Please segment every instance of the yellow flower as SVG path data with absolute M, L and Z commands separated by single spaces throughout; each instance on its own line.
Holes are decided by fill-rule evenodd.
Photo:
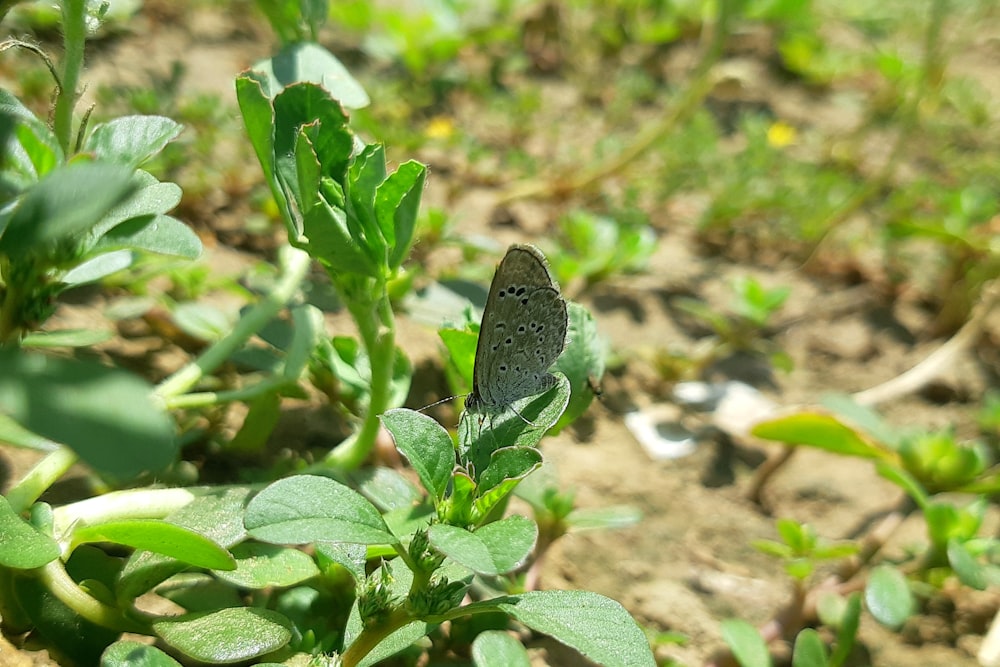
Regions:
M 451 118 L 443 116 L 434 116 L 428 123 L 425 129 L 425 136 L 431 139 L 448 139 L 454 134 L 455 130 L 454 124 Z
M 797 132 L 794 127 L 782 121 L 777 121 L 768 128 L 767 135 L 767 140 L 769 145 L 775 148 L 782 148 L 795 143 L 797 136 Z

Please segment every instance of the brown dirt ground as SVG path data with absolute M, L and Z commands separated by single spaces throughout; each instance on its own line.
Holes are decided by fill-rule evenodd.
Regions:
M 776 376 L 767 394 L 781 405 L 812 404 L 828 391 L 854 392 L 886 381 L 918 362 L 941 343 L 927 337 L 935 314 L 906 299 L 888 302 L 872 287 L 847 287 L 802 275 L 793 265 L 766 268 L 751 260 L 740 265 L 700 253 L 693 231 L 699 203 L 680 199 L 652 214 L 661 239 L 647 275 L 616 279 L 577 296 L 593 310 L 602 333 L 625 362 L 605 382 L 605 401 L 595 404 L 583 425 L 544 442 L 544 451 L 585 509 L 631 503 L 645 513 L 640 525 L 616 531 L 570 534 L 555 546 L 543 571 L 543 586 L 585 588 L 619 599 L 645 626 L 687 634 L 689 643 L 659 649 L 687 665 L 701 664 L 722 644 L 718 621 L 732 616 L 763 624 L 787 603 L 791 585 L 778 564 L 750 547 L 751 540 L 775 537 L 774 516 L 812 523 L 823 537 L 833 540 L 853 537 L 868 521 L 898 506 L 902 492 L 878 477 L 868 463 L 801 450 L 764 490 L 771 516 L 744 497 L 754 469 L 775 447 L 744 439 L 725 445 L 707 439 L 689 458 L 653 463 L 622 424 L 623 408 L 660 402 L 669 391 L 652 368 L 651 355 L 666 343 L 681 350 L 693 348 L 697 338 L 677 324 L 668 306 L 672 294 L 688 290 L 723 308 L 728 300 L 725 284 L 733 276 L 751 274 L 769 285 L 789 284 L 793 291 L 775 340 L 797 364 L 793 373 Z M 148 71 L 166 71 L 178 58 L 189 66 L 181 89 L 219 93 L 234 109 L 233 76 L 269 50 L 266 31 L 211 10 L 198 9 L 183 17 L 171 14 L 165 4 L 152 4 L 131 28 L 134 32 L 98 45 L 86 76 L 93 86 L 102 81 L 145 83 Z M 958 608 L 919 616 L 902 634 L 887 632 L 865 616 L 856 664 L 886 667 L 971 667 L 983 630 L 997 608 L 996 592 L 956 596 Z M 560 209 L 556 204 L 518 203 L 498 216 L 491 187 L 471 187 L 446 152 L 429 148 L 416 156 L 432 168 L 425 204 L 446 207 L 462 234 L 492 236 L 500 250 L 509 242 L 542 239 Z M 975 436 L 971 413 L 990 380 L 982 359 L 970 352 L 928 391 L 879 406 L 891 424 L 936 427 L 956 423 L 959 436 Z M 275 436 L 314 445 L 318 439 L 331 442 L 328 418 L 298 404 Z M 420 369 L 439 358 L 435 331 L 402 318 L 399 342 Z M 237 273 L 256 259 L 214 242 L 209 231 L 206 261 L 216 271 Z M 576 101 L 572 87 L 553 78 L 547 85 L 541 116 L 556 120 Z M 789 90 L 772 101 L 793 116 L 822 118 L 825 101 Z M 237 229 L 250 204 L 217 193 L 215 227 Z M 88 320 L 104 303 L 98 294 L 83 303 L 62 309 L 52 328 Z M 578 659 L 543 641 L 536 657 L 539 664 L 576 665 Z M 888 549 L 892 554 L 923 537 L 922 526 L 906 524 Z M 526 141 L 527 149 L 543 155 L 557 152 L 555 139 L 539 130 Z M 0 648 L 0 665 L 45 664 L 40 654 L 14 654 Z M 982 73 L 985 85 L 996 86 L 997 74 L 967 53 L 961 64 Z M 475 127 L 475 101 L 457 102 L 454 117 Z M 3 450 L 15 475 L 29 463 L 20 454 Z M 159 357 L 163 372 L 179 363 L 180 357 Z M 256 181 L 257 164 L 246 164 L 248 182 Z M 331 330 L 350 328 L 337 316 Z M 430 267 L 446 263 L 445 257 L 432 256 Z M 575 133 L 564 126 L 555 133 L 565 136 Z M 601 124 L 597 115 L 588 119 L 591 128 Z M 961 629 L 954 620 L 964 614 Z

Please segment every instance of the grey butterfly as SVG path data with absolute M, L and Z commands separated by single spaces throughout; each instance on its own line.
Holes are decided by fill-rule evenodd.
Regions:
M 558 381 L 548 371 L 562 352 L 565 345 L 568 324 L 566 303 L 549 272 L 544 255 L 535 247 L 528 245 L 512 245 L 498 266 L 490 288 L 483 314 L 474 363 L 472 391 L 465 401 L 468 412 L 483 415 L 496 415 L 510 408 L 515 401 L 549 390 Z

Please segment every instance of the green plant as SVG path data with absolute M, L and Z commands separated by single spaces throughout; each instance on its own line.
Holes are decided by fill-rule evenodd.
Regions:
M 587 285 L 599 282 L 617 273 L 639 272 L 645 268 L 656 247 L 656 237 L 648 224 L 622 223 L 607 217 L 594 215 L 583 211 L 575 211 L 562 216 L 559 221 L 560 238 L 562 250 L 550 253 L 553 269 L 560 283 L 568 285 L 579 279 Z
M 694 299 L 682 298 L 677 301 L 677 307 L 710 328 L 715 336 L 708 346 L 707 359 L 700 360 L 702 364 L 739 352 L 747 352 L 767 357 L 777 367 L 787 370 L 791 368 L 791 359 L 767 338 L 775 314 L 779 311 L 790 294 L 790 287 L 782 286 L 768 289 L 752 277 L 741 277 L 731 283 L 734 299 L 729 313 L 716 312 L 705 303 Z
M 826 401 L 831 412 L 802 411 L 763 422 L 753 428 L 754 435 L 793 446 L 806 446 L 874 462 L 879 474 L 905 491 L 907 497 L 901 506 L 853 544 L 823 546 L 811 528 L 785 520 L 777 522 L 782 542 L 764 541 L 755 546 L 785 561 L 786 568 L 796 583 L 792 600 L 777 623 L 769 625 L 767 635 L 761 638 L 752 627 L 729 637 L 730 647 L 743 665 L 769 665 L 766 649 L 759 651 L 770 639 L 798 634 L 804 643 L 801 665 L 843 665 L 842 646 L 848 645 L 857 629 L 857 619 L 840 628 L 837 650 L 830 656 L 817 652 L 816 637 L 802 638 L 802 628 L 817 620 L 854 618 L 854 611 L 845 617 L 841 600 L 851 591 L 864 588 L 864 602 L 870 614 L 881 624 L 897 630 L 915 613 L 917 594 L 927 595 L 950 579 L 980 590 L 1000 580 L 1000 569 L 993 556 L 1000 545 L 995 537 L 980 536 L 988 495 L 1000 489 L 1000 473 L 988 467 L 979 443 L 958 443 L 951 431 L 901 433 L 887 426 L 876 414 L 840 397 Z M 911 549 L 907 562 L 895 562 L 881 556 L 881 548 L 906 516 L 918 511 L 927 529 L 927 544 Z M 816 585 L 807 583 L 819 560 L 846 557 L 834 576 Z M 962 504 L 953 499 L 954 494 L 973 495 L 970 503 Z M 739 657 L 742 651 L 751 651 L 755 657 Z M 844 635 L 844 627 L 854 628 Z

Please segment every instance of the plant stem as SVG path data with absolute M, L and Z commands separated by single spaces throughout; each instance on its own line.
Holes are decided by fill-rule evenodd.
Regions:
M 90 526 L 111 521 L 131 519 L 160 519 L 185 506 L 198 496 L 198 488 L 173 488 L 171 489 L 139 489 L 113 492 L 55 508 L 53 512 L 53 531 L 56 539 L 61 540 L 78 524 Z
M 102 603 L 83 590 L 68 574 L 64 568 L 61 560 L 57 559 L 37 570 L 39 581 L 70 609 L 81 617 L 103 627 L 121 631 L 148 634 L 150 630 L 141 624 L 126 617 L 116 608 Z
M 290 384 L 289 379 L 282 377 L 272 377 L 249 386 L 234 390 L 218 392 L 202 392 L 190 393 L 164 399 L 164 403 L 169 410 L 187 409 L 204 407 L 237 401 L 248 401 L 263 395 L 269 394 Z
M 390 613 L 389 617 L 375 626 L 364 628 L 341 657 L 341 667 L 354 667 L 384 639 L 397 630 L 416 619 L 411 618 L 403 607 L 398 607 Z
M 15 513 L 19 513 L 29 508 L 40 496 L 78 460 L 77 455 L 69 447 L 62 446 L 42 458 L 6 495 L 8 502 Z
M 311 260 L 308 254 L 301 250 L 287 246 L 282 249 L 283 274 L 274 289 L 244 315 L 230 334 L 210 346 L 196 359 L 162 382 L 154 391 L 154 395 L 167 403 L 197 384 L 201 379 L 223 363 L 252 336 L 277 314 L 295 294 L 305 276 Z
M 360 430 L 351 438 L 332 450 L 324 462 L 338 469 L 354 469 L 361 465 L 371 453 L 381 426 L 380 416 L 388 407 L 390 399 L 395 357 L 395 332 L 391 306 L 383 284 L 381 300 L 373 304 L 360 304 L 350 309 L 359 329 L 359 333 L 369 357 L 371 372 L 371 392 L 368 410 Z
M 77 89 L 84 60 L 84 50 L 86 38 L 86 0 L 63 0 L 60 4 L 62 8 L 62 29 L 64 37 L 63 73 L 59 78 L 61 84 L 58 90 L 54 113 L 53 129 L 65 156 L 69 157 L 72 138 L 73 113 L 77 99 Z

